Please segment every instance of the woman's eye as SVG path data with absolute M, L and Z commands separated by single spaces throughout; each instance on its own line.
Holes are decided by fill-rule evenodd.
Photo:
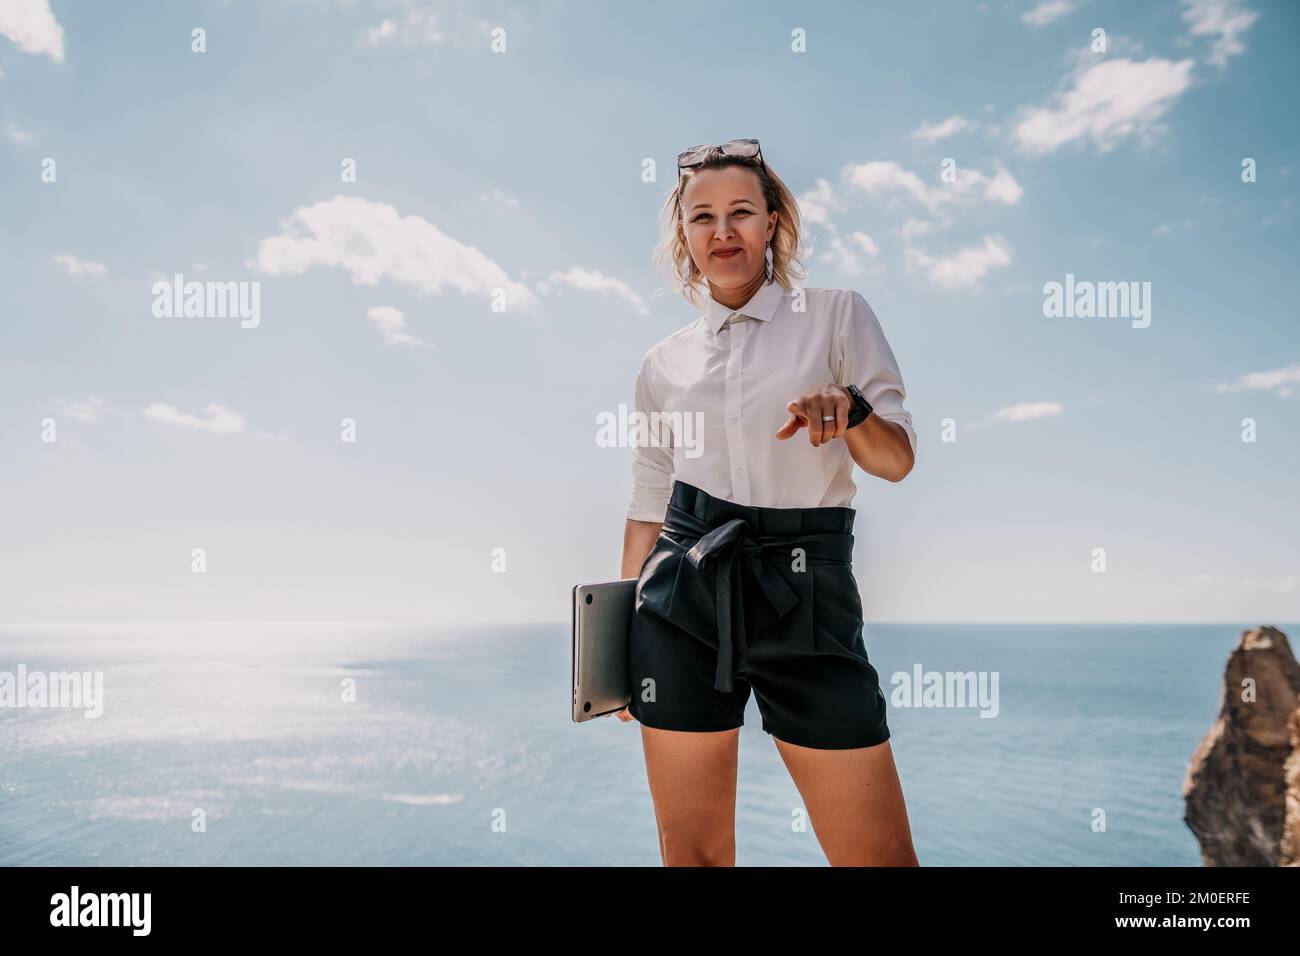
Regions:
M 704 213 L 697 216 L 691 221 L 698 222 L 708 218 L 712 218 L 710 214 Z M 751 210 L 741 209 L 736 211 L 733 215 L 738 215 L 742 213 L 749 215 L 753 214 Z

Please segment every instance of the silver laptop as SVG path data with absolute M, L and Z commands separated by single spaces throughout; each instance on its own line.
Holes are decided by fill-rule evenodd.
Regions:
M 572 621 L 572 721 L 582 722 L 616 712 L 624 708 L 630 702 L 630 690 L 627 685 L 627 637 L 632 618 L 637 577 L 573 587 Z

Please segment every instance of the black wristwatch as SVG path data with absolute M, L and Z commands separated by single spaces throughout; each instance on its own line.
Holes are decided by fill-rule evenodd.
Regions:
M 849 414 L 846 428 L 853 428 L 866 420 L 871 413 L 872 408 L 855 384 L 849 384 L 846 388 L 854 404 Z

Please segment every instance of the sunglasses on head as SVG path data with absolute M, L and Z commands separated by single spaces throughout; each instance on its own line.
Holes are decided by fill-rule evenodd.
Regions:
M 679 180 L 683 169 L 700 165 L 716 153 L 744 158 L 756 157 L 765 170 L 765 165 L 758 140 L 750 138 L 735 139 L 719 145 L 711 145 L 705 144 L 694 146 L 679 153 L 677 163 Z

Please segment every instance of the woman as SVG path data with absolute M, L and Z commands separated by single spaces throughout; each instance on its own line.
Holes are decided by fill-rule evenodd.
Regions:
M 913 468 L 916 439 L 895 358 L 869 305 L 851 289 L 793 288 L 801 228 L 797 204 L 780 178 L 765 165 L 757 140 L 734 140 L 721 146 L 698 146 L 679 155 L 678 179 L 665 204 L 659 256 L 705 315 L 647 350 L 636 380 L 636 410 L 651 421 L 651 440 L 636 445 L 621 577 L 638 579 L 628 655 L 631 702 L 618 718 L 639 721 L 664 865 L 733 865 L 738 736 L 750 690 L 807 809 L 814 831 L 831 865 L 918 865 L 890 744 L 884 694 L 864 648 L 861 600 L 851 566 L 855 463 L 869 474 L 897 483 Z M 696 290 L 701 278 L 708 283 L 707 301 Z

